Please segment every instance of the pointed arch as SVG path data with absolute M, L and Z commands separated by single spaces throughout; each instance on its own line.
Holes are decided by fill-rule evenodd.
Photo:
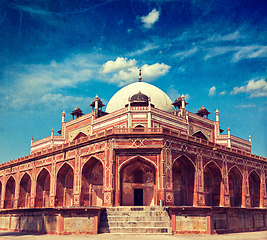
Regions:
M 134 156 L 130 158 L 125 161 L 119 166 L 118 171 L 121 172 L 121 169 L 124 168 L 124 167 L 132 162 L 136 161 L 138 159 L 140 161 L 146 162 L 151 165 L 153 166 L 153 169 L 154 167 L 157 172 L 158 167 L 153 161 L 149 159 L 139 155 L 135 155 L 137 156 Z
M 57 180 L 56 199 L 56 205 L 59 206 L 72 206 L 73 204 L 73 187 L 74 173 L 73 169 L 71 165 L 67 163 L 64 163 L 59 170 L 57 174 Z
M 221 168 L 214 160 L 210 160 L 210 161 L 206 163 L 203 167 L 203 170 L 207 165 L 212 164 L 216 165 L 216 166 L 220 171 L 221 173 Z
M 37 177 L 36 192 L 36 207 L 49 207 L 50 186 L 50 178 L 51 180 L 50 174 L 47 168 L 44 167 L 39 173 Z
M 232 166 L 228 172 L 229 193 L 230 195 L 230 203 L 231 207 L 241 207 L 242 199 L 242 181 L 243 177 L 241 172 L 240 171 L 237 167 L 238 166 Z
M 258 174 L 255 170 L 252 170 L 249 175 L 249 190 L 251 203 L 251 207 L 259 207 L 260 203 L 260 178 Z
M 20 182 L 19 193 L 18 206 L 21 208 L 28 208 L 30 207 L 30 203 L 31 185 L 31 179 L 30 175 L 26 172 L 22 177 Z
M 82 169 L 82 174 L 81 195 L 81 205 L 84 206 L 102 206 L 103 202 L 103 192 L 102 194 L 103 188 L 103 165 L 101 161 L 93 157 L 91 157 L 84 165 Z
M 249 173 L 249 175 L 253 172 L 254 172 L 260 180 L 261 177 L 259 173 L 258 173 L 256 169 L 252 169 Z
M 196 131 L 191 135 L 193 136 L 197 136 L 195 137 L 200 138 L 204 140 L 209 140 L 209 138 L 200 130 Z
M 104 167 L 104 163 L 102 159 L 96 156 L 93 155 L 91 156 L 83 163 L 81 168 L 83 169 L 84 168 L 84 164 L 85 165 L 90 161 L 92 160 L 90 159 L 95 159 L 101 162 Z
M 196 165 L 195 164 L 190 157 L 188 157 L 185 153 L 180 155 L 174 159 L 172 165 L 174 165 L 175 161 L 181 158 L 185 158 L 189 161 L 191 162 L 191 163 L 194 167 L 195 169 Z
M 138 206 L 151 206 L 156 205 L 156 196 L 155 192 L 157 168 L 154 162 L 138 155 L 131 158 L 122 163 L 119 167 L 119 176 L 121 196 L 121 206 L 131 206 L 133 205 Z M 140 177 L 142 179 L 136 179 Z
M 74 168 L 70 163 L 66 162 L 63 162 L 59 168 L 57 169 L 56 174 L 57 176 L 60 170 L 61 170 L 64 165 L 65 165 L 69 166 L 74 172 Z
M 77 133 L 75 137 L 74 137 L 72 141 L 76 140 L 83 137 L 87 137 L 88 135 L 85 133 L 81 131 Z
M 172 167 L 173 181 L 174 201 L 174 205 L 179 206 L 193 206 L 194 185 L 195 171 L 195 167 L 190 159 L 184 156 L 181 156 L 175 160 Z
M 204 170 L 204 182 L 205 200 L 206 206 L 220 206 L 220 196 L 222 181 L 222 177 L 221 170 L 217 164 L 213 161 L 210 161 L 205 165 Z
M 243 173 L 241 169 L 240 169 L 238 165 L 234 165 L 232 166 L 228 169 L 228 173 L 234 168 L 236 168 L 242 176 L 243 178 Z
M 4 207 L 5 209 L 12 208 L 13 208 L 14 204 L 15 190 L 15 180 L 13 176 L 10 176 L 7 182 L 6 183 L 6 189 L 5 194 Z

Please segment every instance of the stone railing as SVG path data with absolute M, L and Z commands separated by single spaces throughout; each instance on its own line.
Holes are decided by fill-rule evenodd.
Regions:
M 51 148 L 45 149 L 17 159 L 13 160 L 0 164 L 0 169 L 15 164 L 29 161 L 35 158 L 40 158 L 44 155 L 50 154 L 57 151 L 63 151 L 64 149 L 76 147 L 78 145 L 85 144 L 90 141 L 109 137 L 113 135 L 136 135 L 140 134 L 145 135 L 143 134 L 156 135 L 164 135 L 179 138 L 191 142 L 199 144 L 213 148 L 214 151 L 219 150 L 227 151 L 243 156 L 253 158 L 257 160 L 267 161 L 267 158 L 253 154 L 243 150 L 232 148 L 202 139 L 195 136 L 191 136 L 181 132 L 171 130 L 163 127 L 157 128 L 113 128 L 98 132 L 95 133 L 89 136 L 80 138 L 74 141 L 54 146 Z

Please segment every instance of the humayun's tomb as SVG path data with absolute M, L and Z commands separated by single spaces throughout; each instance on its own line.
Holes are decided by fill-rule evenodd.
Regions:
M 143 82 L 140 73 L 139 80 L 122 88 L 109 101 L 104 112 L 101 108 L 105 106 L 97 95 L 90 105 L 93 110 L 85 115 L 78 106 L 70 113 L 73 120 L 66 122 L 63 110 L 61 127 L 57 134 L 52 130 L 51 135 L 43 139 L 31 142 L 31 150 L 30 155 L 0 164 L 0 178 L 1 202 L 0 229 L 5 230 L 58 234 L 136 233 L 170 234 L 183 233 L 222 233 L 246 231 L 267 230 L 267 159 L 251 153 L 251 137 L 248 141 L 232 135 L 229 128 L 224 131 L 220 128 L 219 111 L 215 111 L 215 122 L 207 117 L 210 113 L 203 105 L 196 114 L 186 110 L 187 103 L 183 95 L 178 97 L 173 103 L 163 91 L 153 85 Z

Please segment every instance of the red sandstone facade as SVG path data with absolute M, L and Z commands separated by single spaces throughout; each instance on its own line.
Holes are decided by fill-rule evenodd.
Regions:
M 180 206 L 190 209 L 196 207 L 214 207 L 244 209 L 261 209 L 265 211 L 263 215 L 262 229 L 266 229 L 267 189 L 267 159 L 251 154 L 251 142 L 231 135 L 228 128 L 228 134 L 221 134 L 218 111 L 216 111 L 216 122 L 204 117 L 209 114 L 204 115 L 191 113 L 185 110 L 186 104 L 183 97 L 178 100 L 172 113 L 157 108 L 149 101 L 131 101 L 124 107 L 108 114 L 102 111 L 103 104 L 97 96 L 91 105 L 93 109 L 91 113 L 79 115 L 75 109 L 73 121 L 65 122 L 65 113 L 62 114 L 62 123 L 59 137 L 54 134 L 53 130 L 51 136 L 41 140 L 32 142 L 30 155 L 7 162 L 0 165 L 1 210 L 79 207 L 137 206 L 158 206 L 160 199 L 177 216 Z M 173 220 L 174 233 L 177 229 L 175 224 L 177 218 Z M 211 232 L 211 229 L 205 231 Z

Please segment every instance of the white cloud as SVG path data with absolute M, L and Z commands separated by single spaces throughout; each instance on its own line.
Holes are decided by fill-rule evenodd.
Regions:
M 209 89 L 209 92 L 208 96 L 214 96 L 216 93 L 216 87 L 214 86 Z
M 130 68 L 136 65 L 136 60 L 134 59 L 127 61 L 127 58 L 119 57 L 114 61 L 109 61 L 102 65 L 102 69 L 100 71 L 103 73 L 108 73 L 117 71 L 125 69 Z
M 145 64 L 140 68 L 138 68 L 136 60 L 129 60 L 126 58 L 117 58 L 116 61 L 109 61 L 102 65 L 102 68 L 98 71 L 103 74 L 102 75 L 111 73 L 112 74 L 107 76 L 109 77 L 102 80 L 113 83 L 117 83 L 119 86 L 123 86 L 130 83 L 134 82 L 138 80 L 139 69 L 143 70 L 142 71 L 142 77 L 145 81 L 150 82 L 168 73 L 168 72 L 171 67 L 163 63 L 156 63 L 152 65 Z
M 237 62 L 243 59 L 255 58 L 266 57 L 267 57 L 267 46 L 256 45 L 252 45 L 250 46 L 240 47 L 240 49 L 235 53 L 233 58 L 232 60 L 233 62 Z
M 225 94 L 227 93 L 226 90 L 223 91 L 218 94 L 221 96 L 227 95 Z
M 159 17 L 159 11 L 158 11 L 155 9 L 153 9 L 147 16 L 143 16 L 142 15 L 141 20 L 144 24 L 144 27 L 149 29 L 150 28 L 151 28 L 153 24 L 157 21 L 158 21 Z
M 159 46 L 154 44 L 148 43 L 150 44 L 145 44 L 147 45 L 143 48 L 139 50 L 132 52 L 126 55 L 130 57 L 143 54 L 151 50 L 153 50 L 159 48 Z
M 246 105 L 236 105 L 235 108 L 242 108 L 240 109 L 245 108 L 254 108 L 258 107 L 254 104 L 248 104 Z
M 212 47 L 214 48 L 210 48 L 206 49 L 208 53 L 206 54 L 204 58 L 205 60 L 219 55 L 225 54 L 229 52 L 236 51 L 240 48 L 236 47 Z
M 262 79 L 257 81 L 251 80 L 249 81 L 247 85 L 239 87 L 234 87 L 232 91 L 229 93 L 233 95 L 241 93 L 246 93 L 250 94 L 250 98 L 259 97 L 266 97 L 267 95 L 267 82 L 264 80 L 266 79 Z
M 141 67 L 142 71 L 142 76 L 143 74 L 144 78 L 148 78 L 150 80 L 158 78 L 164 75 L 168 72 L 171 67 L 163 63 L 159 64 L 160 63 L 156 63 L 152 65 L 148 65 L 146 64 Z
M 204 58 L 204 59 L 208 59 L 213 57 L 231 52 L 235 52 L 231 61 L 233 62 L 237 62 L 244 59 L 257 58 L 263 57 L 267 57 L 267 46 L 257 45 L 251 45 L 249 46 L 230 46 L 222 47 L 218 46 L 210 48 L 202 49 L 205 51 L 207 51 L 207 53 Z
M 182 59 L 189 57 L 194 54 L 198 51 L 198 48 L 196 47 L 193 48 L 187 51 L 182 51 L 175 54 L 174 57 L 176 57 L 180 56 L 181 60 Z
M 13 97 L 9 103 L 9 107 L 16 109 L 22 109 L 24 108 L 28 110 L 35 109 L 63 109 L 70 106 L 74 107 L 79 105 L 79 106 L 85 103 L 91 103 L 94 99 L 89 97 L 87 98 L 82 97 L 66 96 L 59 94 L 45 93 L 45 94 L 37 96 L 38 95 L 25 95 L 27 94 L 16 96 L 18 97 Z
M 5 90 L 9 93 L 5 100 L 5 106 L 10 108 L 19 109 L 40 109 L 44 107 L 50 106 L 55 109 L 60 106 L 64 107 L 65 106 L 82 103 L 82 100 L 90 102 L 93 100 L 90 98 L 84 98 L 82 97 L 78 98 L 71 96 L 60 94 L 55 94 L 59 91 L 64 91 L 65 88 L 75 88 L 80 84 L 97 78 L 97 70 L 100 66 L 93 61 L 94 57 L 90 55 L 77 55 L 67 59 L 63 62 L 59 63 L 53 60 L 48 64 L 38 64 L 22 65 L 20 64 L 13 67 L 12 74 L 12 78 L 14 81 L 7 86 L 8 90 L 12 87 L 13 91 Z
M 246 37 L 242 35 L 241 36 L 239 31 L 234 31 L 236 32 L 225 35 L 216 34 L 210 37 L 205 41 L 203 42 L 213 42 L 226 41 L 230 41 L 237 40 L 243 38 L 244 38 Z

